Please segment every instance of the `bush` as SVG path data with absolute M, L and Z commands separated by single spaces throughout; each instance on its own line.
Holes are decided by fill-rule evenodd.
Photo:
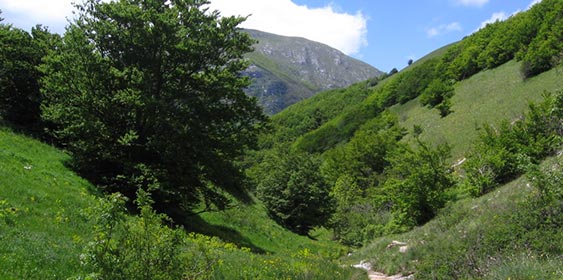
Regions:
M 384 179 L 383 171 L 389 166 L 388 156 L 398 146 L 398 142 L 404 135 L 403 129 L 398 126 L 396 117 L 390 113 L 385 113 L 369 121 L 361 127 L 347 144 L 336 148 L 325 154 L 321 172 L 326 181 L 333 187 L 331 193 L 335 200 L 336 207 L 335 212 L 330 221 L 330 226 L 334 231 L 337 239 L 347 244 L 358 245 L 383 233 L 383 227 L 387 222 L 389 209 L 385 204 L 386 200 L 381 201 L 378 197 L 374 196 Z
M 560 161 L 550 168 L 541 169 L 536 166 L 532 166 L 527 176 L 534 187 L 536 191 L 533 197 L 528 202 L 525 214 L 530 217 L 518 217 L 517 221 L 521 221 L 524 227 L 529 231 L 527 243 L 533 250 L 544 253 L 547 253 L 555 256 L 563 254 L 563 244 L 552 243 L 553 240 L 563 240 L 563 177 L 561 167 L 562 162 Z M 544 236 L 538 238 L 536 232 Z
M 435 148 L 431 148 L 417 137 L 417 145 L 416 149 L 405 148 L 391 154 L 389 158 L 390 166 L 385 172 L 387 176 L 383 189 L 388 195 L 392 204 L 392 214 L 393 218 L 387 226 L 389 232 L 401 232 L 423 224 L 433 218 L 446 203 L 445 191 L 454 186 L 454 181 L 447 163 L 450 152 L 449 145 L 440 145 Z
M 197 243 L 187 239 L 181 230 L 168 227 L 162 224 L 170 221 L 165 215 L 157 214 L 151 207 L 152 201 L 146 192 L 140 191 L 136 200 L 141 216 L 137 218 L 129 217 L 125 214 L 125 197 L 119 194 L 112 194 L 106 199 L 100 199 L 98 206 L 90 211 L 91 218 L 96 221 L 94 231 L 94 240 L 88 244 L 80 258 L 88 279 L 179 279 L 205 279 L 212 274 L 213 265 L 217 261 L 209 255 L 208 249 L 201 246 L 190 247 L 190 243 Z
M 468 156 L 464 168 L 466 175 L 466 185 L 473 196 L 478 196 L 490 191 L 499 185 L 522 175 L 529 164 L 537 164 L 544 158 L 554 152 L 561 142 L 562 131 L 561 127 L 563 99 L 563 91 L 555 95 L 545 94 L 545 101 L 539 104 L 530 104 L 528 112 L 523 119 L 510 125 L 507 121 L 502 122 L 498 130 L 491 126 L 485 126 L 481 135 L 473 150 Z
M 451 103 L 450 99 L 454 93 L 454 87 L 449 83 L 440 79 L 434 79 L 428 86 L 424 91 L 421 96 L 421 103 L 431 108 L 436 107 L 440 112 L 440 116 L 444 117 L 451 113 L 451 108 L 450 110 Z
M 535 41 L 530 45 L 526 54 L 522 60 L 521 71 L 523 78 L 529 78 L 537 75 L 552 68 L 555 64 L 555 59 L 560 52 L 557 48 L 557 43 L 553 38 L 541 41 Z

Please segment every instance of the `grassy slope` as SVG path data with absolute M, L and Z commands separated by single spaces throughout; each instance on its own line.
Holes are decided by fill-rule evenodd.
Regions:
M 374 264 L 374 269 L 392 274 L 401 272 L 408 274 L 416 271 L 416 267 L 427 266 L 437 269 L 454 262 L 455 271 L 449 271 L 450 275 L 455 274 L 466 279 L 473 279 L 470 275 L 478 273 L 489 279 L 563 279 L 563 258 L 555 256 L 545 256 L 519 249 L 515 251 L 497 249 L 498 245 L 508 241 L 508 247 L 516 247 L 523 244 L 510 244 L 513 224 L 507 222 L 507 217 L 519 209 L 520 205 L 526 202 L 533 191 L 525 178 L 521 177 L 484 196 L 475 199 L 469 198 L 454 202 L 441 211 L 438 216 L 428 223 L 407 233 L 379 238 L 359 250 L 345 260 L 350 263 L 356 263 L 364 259 Z M 408 243 L 409 248 L 407 253 L 399 253 L 398 247 L 386 248 L 394 240 Z M 550 240 L 554 246 L 563 246 L 563 240 Z M 544 166 L 552 166 L 556 161 L 552 158 L 545 161 Z M 484 250 L 495 251 L 493 255 L 481 255 Z
M 493 125 L 504 119 L 511 121 L 522 115 L 529 102 L 536 102 L 543 99 L 542 95 L 544 91 L 554 91 L 563 88 L 563 80 L 561 76 L 561 68 L 556 68 L 525 81 L 521 78 L 519 70 L 520 62 L 511 61 L 495 69 L 481 72 L 468 79 L 457 84 L 455 88 L 455 94 L 452 99 L 452 107 L 453 113 L 441 119 L 438 111 L 422 107 L 418 98 L 403 105 L 396 105 L 390 109 L 398 115 L 402 126 L 408 129 L 412 129 L 413 125 L 420 125 L 424 131 L 422 138 L 434 143 L 448 142 L 452 147 L 452 156 L 456 159 L 462 156 L 476 139 L 479 127 L 486 123 Z
M 319 127 L 309 131 L 302 132 L 301 137 L 294 143 L 297 148 L 309 151 L 314 151 L 318 152 L 325 151 L 341 143 L 347 142 L 353 136 L 354 132 L 371 119 L 377 116 L 381 107 L 382 92 L 385 92 L 385 86 L 399 78 L 402 73 L 411 71 L 425 62 L 429 60 L 443 55 L 455 43 L 445 46 L 430 53 L 403 70 L 398 74 L 393 75 L 381 81 L 372 87 L 368 86 L 361 91 L 364 91 L 363 98 L 350 103 L 345 103 L 341 101 L 332 104 L 342 104 L 343 109 L 338 111 L 327 120 Z M 319 100 L 317 99 L 303 105 L 302 108 L 309 108 L 320 105 Z M 287 130 L 288 124 L 281 122 L 277 122 L 283 125 L 279 130 Z M 284 110 L 281 114 L 274 116 L 274 119 L 283 119 Z M 348 92 L 354 91 L 353 86 L 344 90 Z M 358 87 L 355 91 L 360 91 Z M 363 84 L 359 83 L 355 86 Z
M 93 202 L 93 196 L 89 194 L 90 184 L 77 176 L 63 165 L 68 156 L 53 148 L 30 139 L 15 134 L 5 129 L 0 128 L 0 270 L 0 279 L 64 279 L 73 275 L 79 268 L 78 256 L 82 242 L 89 239 L 90 227 L 80 211 Z
M 84 246 L 91 238 L 90 234 L 92 226 L 82 211 L 95 203 L 96 197 L 91 191 L 94 187 L 65 167 L 64 162 L 69 159 L 67 155 L 54 148 L 0 127 L 0 279 L 64 279 L 81 274 L 79 256 Z M 228 249 L 220 253 L 221 263 L 214 275 L 214 279 L 277 279 L 281 278 L 308 279 L 326 278 L 341 279 L 361 279 L 364 274 L 360 271 L 344 268 L 332 261 L 346 252 L 345 248 L 330 241 L 328 233 L 322 230 L 316 232 L 317 241 L 288 232 L 269 219 L 261 205 L 238 206 L 225 212 L 205 213 L 193 218 L 198 223 L 199 231 L 218 236 L 239 246 L 247 247 L 254 251 Z
M 511 277 L 515 279 L 540 279 L 549 275 L 557 279 L 563 278 L 563 259 L 526 255 L 530 252 L 511 253 L 507 256 L 502 252 L 488 260 L 483 260 L 483 255 L 471 255 L 473 248 L 484 246 L 481 238 L 490 238 L 487 233 L 510 226 L 502 219 L 519 208 L 518 204 L 526 201 L 530 191 L 524 178 L 520 178 L 485 196 L 475 199 L 468 198 L 453 203 L 443 210 L 439 216 L 427 224 L 404 234 L 379 238 L 357 252 L 347 260 L 351 263 L 368 260 L 375 264 L 375 269 L 391 273 L 415 271 L 415 267 L 426 261 L 436 263 L 456 259 L 464 262 L 459 269 L 466 268 L 467 262 L 476 262 L 476 268 L 485 270 L 484 275 L 490 279 L 507 279 Z M 456 85 L 456 92 L 452 100 L 454 113 L 444 118 L 440 118 L 438 111 L 422 107 L 418 99 L 402 105 L 396 105 L 390 109 L 398 115 L 402 126 L 409 129 L 414 125 L 421 125 L 424 130 L 422 137 L 432 143 L 440 143 L 446 141 L 452 145 L 452 156 L 456 159 L 464 155 L 478 136 L 478 128 L 485 123 L 494 124 L 504 120 L 513 120 L 522 115 L 528 103 L 542 100 L 542 92 L 547 91 L 552 92 L 562 88 L 561 68 L 551 70 L 531 79 L 523 81 L 519 72 L 520 63 L 512 61 L 495 69 L 482 72 Z M 398 249 L 385 249 L 392 240 L 406 241 L 411 248 L 407 254 L 398 253 Z M 468 249 L 470 253 L 460 258 L 458 253 Z M 551 166 L 555 160 L 549 159 L 544 165 Z M 504 232 L 500 236 L 509 236 L 511 232 Z M 463 271 L 460 275 L 469 275 L 470 271 Z
M 311 233 L 316 240 L 294 234 L 289 232 L 269 219 L 262 205 L 258 205 L 234 207 L 222 213 L 218 212 L 205 213 L 200 216 L 207 225 L 196 225 L 203 233 L 218 236 L 224 240 L 249 248 L 258 254 L 241 253 L 240 251 L 228 253 L 223 266 L 219 268 L 221 275 L 218 279 L 364 279 L 364 272 L 348 268 L 343 268 L 336 260 L 348 252 L 346 248 L 330 240 L 330 233 L 322 228 Z

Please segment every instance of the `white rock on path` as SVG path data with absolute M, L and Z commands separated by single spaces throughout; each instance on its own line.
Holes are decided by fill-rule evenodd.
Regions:
M 352 265 L 353 267 L 365 270 L 368 272 L 368 276 L 370 280 L 410 280 L 414 279 L 414 275 L 404 276 L 400 274 L 389 276 L 379 272 L 376 272 L 372 270 L 372 264 L 368 262 L 364 261 L 362 261 L 358 264 L 354 265 Z

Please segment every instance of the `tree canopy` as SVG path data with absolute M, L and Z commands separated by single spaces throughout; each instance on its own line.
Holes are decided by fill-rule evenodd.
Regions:
M 316 157 L 281 146 L 274 149 L 263 163 L 259 172 L 261 177 L 257 187 L 258 195 L 266 207 L 270 216 L 279 224 L 296 233 L 306 236 L 313 227 L 325 225 L 332 214 L 334 201 L 329 196 L 330 186 L 325 183 L 319 171 L 320 160 Z
M 77 6 L 77 16 L 67 29 L 60 51 L 47 56 L 43 67 L 43 118 L 56 124 L 56 128 L 51 131 L 73 155 L 73 164 L 78 171 L 108 191 L 118 191 L 132 197 L 138 188 L 150 190 L 156 202 L 155 207 L 186 209 L 203 200 L 208 205 L 223 207 L 228 202 L 227 193 L 239 198 L 245 198 L 242 173 L 233 162 L 246 148 L 255 144 L 256 134 L 266 120 L 255 100 L 244 94 L 243 90 L 250 82 L 238 74 L 248 66 L 242 55 L 251 50 L 253 40 L 237 27 L 244 19 L 239 17 L 220 17 L 219 12 L 206 10 L 204 0 L 124 0 L 105 3 L 98 0 L 87 0 Z
M 60 39 L 60 36 L 49 33 L 47 29 L 39 25 L 31 29 L 31 34 L 21 29 L 15 28 L 9 24 L 0 23 L 0 118 L 10 123 L 20 126 L 28 128 L 37 124 L 40 119 L 40 107 L 41 99 L 39 79 L 41 74 L 36 68 L 41 62 L 42 57 L 46 55 L 48 51 L 54 48 Z

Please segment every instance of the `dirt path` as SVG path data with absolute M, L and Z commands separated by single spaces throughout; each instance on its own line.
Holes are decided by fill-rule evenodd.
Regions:
M 408 276 L 404 276 L 400 274 L 391 276 L 386 275 L 382 273 L 373 271 L 371 263 L 362 261 L 360 264 L 353 265 L 353 267 L 359 268 L 367 271 L 368 273 L 369 280 L 409 280 L 414 279 L 413 275 Z
M 412 277 L 408 276 L 403 276 L 400 274 L 392 276 L 389 276 L 382 273 L 371 271 L 368 270 L 368 276 L 370 280 L 402 280 L 413 279 Z

